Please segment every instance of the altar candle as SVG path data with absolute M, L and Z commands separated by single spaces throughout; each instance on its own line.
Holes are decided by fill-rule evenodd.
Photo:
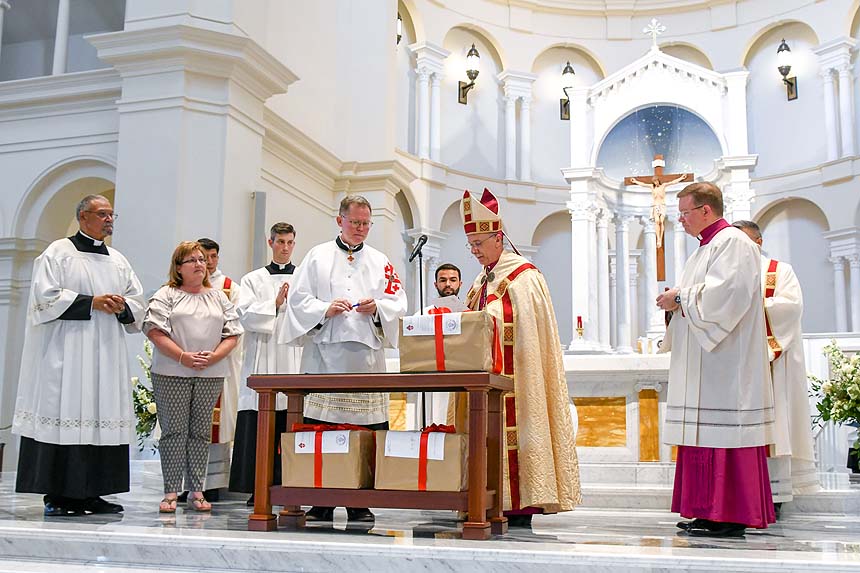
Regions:
M 581 316 L 577 316 L 577 328 L 581 328 L 583 327 L 582 318 Z

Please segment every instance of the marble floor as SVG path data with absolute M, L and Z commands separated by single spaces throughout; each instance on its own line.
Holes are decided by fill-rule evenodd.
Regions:
M 860 515 L 792 513 L 765 531 L 751 531 L 742 539 L 713 539 L 690 537 L 675 528 L 678 516 L 667 511 L 584 508 L 560 515 L 536 517 L 531 529 L 512 528 L 508 534 L 484 542 L 462 541 L 454 512 L 444 511 L 376 510 L 377 520 L 371 529 L 347 527 L 345 511 L 339 508 L 333 525 L 308 527 L 305 532 L 248 532 L 246 498 L 234 495 L 215 504 L 211 515 L 179 509 L 174 516 L 159 515 L 157 508 L 161 494 L 156 484 L 137 481 L 129 493 L 109 498 L 125 505 L 124 515 L 63 518 L 44 518 L 40 496 L 14 493 L 14 473 L 0 475 L 0 573 L 11 571 L 162 571 L 364 571 L 405 573 L 411 571 L 587 571 L 591 573 L 637 571 L 780 571 L 860 571 Z

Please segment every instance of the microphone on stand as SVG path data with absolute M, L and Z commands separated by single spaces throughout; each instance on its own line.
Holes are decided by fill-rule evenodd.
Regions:
M 418 256 L 424 246 L 428 240 L 427 235 L 421 234 L 408 260 L 410 263 L 414 260 L 416 256 Z

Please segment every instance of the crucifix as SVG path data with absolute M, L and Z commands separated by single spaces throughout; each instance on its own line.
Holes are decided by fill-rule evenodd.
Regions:
M 674 184 L 693 181 L 694 173 L 674 174 L 663 174 L 665 163 L 663 156 L 658 154 L 651 163 L 655 174 L 647 176 L 637 176 L 625 177 L 624 185 L 636 185 L 647 188 L 651 191 L 653 201 L 651 212 L 651 219 L 655 222 L 657 250 L 657 281 L 665 281 L 665 251 L 663 243 L 666 209 L 665 202 L 666 188 Z

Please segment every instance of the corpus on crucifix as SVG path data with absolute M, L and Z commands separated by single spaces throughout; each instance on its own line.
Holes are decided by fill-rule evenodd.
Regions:
M 624 177 L 624 185 L 636 185 L 647 188 L 651 191 L 652 201 L 651 217 L 655 224 L 657 252 L 657 281 L 665 281 L 665 253 L 663 243 L 666 209 L 665 202 L 666 188 L 674 184 L 693 181 L 694 173 L 674 174 L 663 174 L 665 163 L 663 156 L 658 154 L 654 156 L 652 164 L 654 171 L 653 175 Z

